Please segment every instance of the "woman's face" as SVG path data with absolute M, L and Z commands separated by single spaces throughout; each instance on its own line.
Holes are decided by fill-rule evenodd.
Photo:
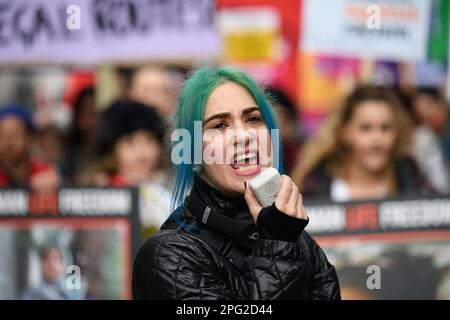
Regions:
M 436 100 L 436 99 L 425 94 L 419 94 L 415 99 L 413 103 L 414 111 L 417 116 L 421 122 L 427 125 L 432 128 L 436 132 L 440 132 L 444 126 L 447 119 L 447 115 L 448 111 L 446 105 L 441 101 Z
M 156 168 L 158 164 L 160 151 L 160 144 L 153 136 L 144 130 L 139 130 L 129 135 L 122 137 L 117 143 L 115 151 L 117 160 L 118 172 L 127 178 L 130 183 L 135 184 L 144 181 L 149 178 Z
M 22 161 L 26 158 L 29 146 L 29 135 L 25 126 L 22 121 L 13 116 L 9 116 L 0 120 L 0 161 L 4 162 L 8 164 L 15 164 Z
M 201 176 L 212 185 L 223 192 L 230 194 L 244 193 L 244 182 L 259 174 L 262 168 L 271 166 L 272 147 L 269 133 L 256 102 L 246 89 L 232 82 L 227 82 L 217 87 L 208 98 L 205 108 L 203 128 L 203 160 Z
M 366 101 L 356 106 L 353 115 L 350 120 L 344 128 L 344 141 L 350 148 L 350 156 L 353 163 L 358 165 L 368 172 L 375 173 L 383 171 L 389 164 L 395 143 L 397 134 L 394 115 L 392 109 L 387 103 L 379 101 Z
M 45 256 L 42 260 L 41 264 L 43 276 L 46 280 L 52 282 L 56 281 L 60 278 L 64 271 L 64 260 L 62 254 L 58 249 L 54 248 L 49 248 Z
M 84 136 L 85 137 L 90 137 L 95 130 L 97 121 L 97 113 L 95 103 L 95 99 L 94 95 L 85 96 L 82 102 L 82 106 L 80 106 L 81 110 L 79 111 L 79 115 L 77 120 L 77 124 L 76 124 Z

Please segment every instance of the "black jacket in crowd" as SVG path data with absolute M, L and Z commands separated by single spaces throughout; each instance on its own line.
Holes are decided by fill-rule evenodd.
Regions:
M 328 261 L 324 253 L 315 241 L 303 229 L 308 221 L 291 217 L 279 212 L 274 205 L 263 209 L 258 218 L 256 226 L 253 222 L 244 198 L 229 198 L 200 179 L 196 177 L 191 193 L 185 200 L 184 205 L 173 213 L 158 232 L 145 241 L 135 259 L 133 270 L 133 295 L 135 299 L 321 299 L 340 299 L 340 289 L 335 269 Z M 258 233 L 259 238 L 253 236 L 249 238 L 221 231 L 227 229 L 225 224 L 220 228 L 213 228 L 201 221 L 204 206 L 236 222 L 248 225 L 249 221 Z M 195 196 L 202 204 L 193 200 Z
M 395 196 L 437 195 L 438 193 L 424 177 L 420 171 L 414 159 L 409 157 L 405 157 L 396 160 L 394 163 L 394 176 L 397 190 Z M 302 194 L 305 200 L 318 200 L 331 201 L 331 186 L 333 178 L 328 172 L 326 168 L 325 162 L 320 162 L 304 180 L 302 188 Z

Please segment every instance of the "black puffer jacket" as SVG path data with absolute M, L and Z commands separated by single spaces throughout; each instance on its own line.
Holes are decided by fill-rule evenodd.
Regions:
M 262 236 L 248 245 L 238 239 L 212 229 L 195 218 L 191 210 L 195 210 L 187 197 L 184 205 L 168 219 L 161 229 L 143 244 L 135 260 L 133 274 L 133 294 L 135 299 L 312 299 L 340 299 L 340 292 L 336 272 L 317 243 L 304 230 L 296 242 L 277 240 Z M 207 206 L 229 217 L 239 220 L 251 219 L 244 198 L 230 199 L 211 187 L 200 178 L 196 178 L 192 192 L 196 193 Z
M 396 160 L 394 163 L 394 172 L 396 191 L 392 196 L 418 195 L 434 195 L 439 194 L 422 175 L 414 159 L 409 157 L 405 157 Z M 322 161 L 306 176 L 302 184 L 302 193 L 305 199 L 312 200 L 319 200 L 330 201 L 331 187 L 333 178 L 327 169 L 326 162 Z

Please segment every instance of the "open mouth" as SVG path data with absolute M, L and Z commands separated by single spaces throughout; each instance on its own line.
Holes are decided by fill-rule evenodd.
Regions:
M 233 171 L 236 175 L 241 176 L 249 176 L 254 175 L 260 172 L 261 168 L 259 161 L 259 156 L 257 152 L 250 152 L 246 154 L 237 155 L 234 159 L 234 161 L 231 165 Z

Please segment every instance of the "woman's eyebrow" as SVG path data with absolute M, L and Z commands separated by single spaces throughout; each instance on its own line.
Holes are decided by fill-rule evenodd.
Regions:
M 253 107 L 250 107 L 243 109 L 241 113 L 243 114 L 241 115 L 245 115 L 254 111 L 260 111 L 259 107 L 255 106 L 251 106 Z
M 221 119 L 231 117 L 231 113 L 227 112 L 221 112 L 223 113 L 218 113 L 211 116 L 204 120 L 204 125 L 205 125 L 210 121 L 219 118 Z M 251 106 L 253 107 L 249 107 L 242 110 L 241 114 L 244 115 L 245 115 L 254 111 L 260 111 L 260 109 L 256 106 Z
M 227 112 L 221 112 L 223 113 L 218 113 L 211 116 L 204 121 L 204 125 L 210 121 L 218 118 L 226 118 L 231 116 L 231 113 Z

